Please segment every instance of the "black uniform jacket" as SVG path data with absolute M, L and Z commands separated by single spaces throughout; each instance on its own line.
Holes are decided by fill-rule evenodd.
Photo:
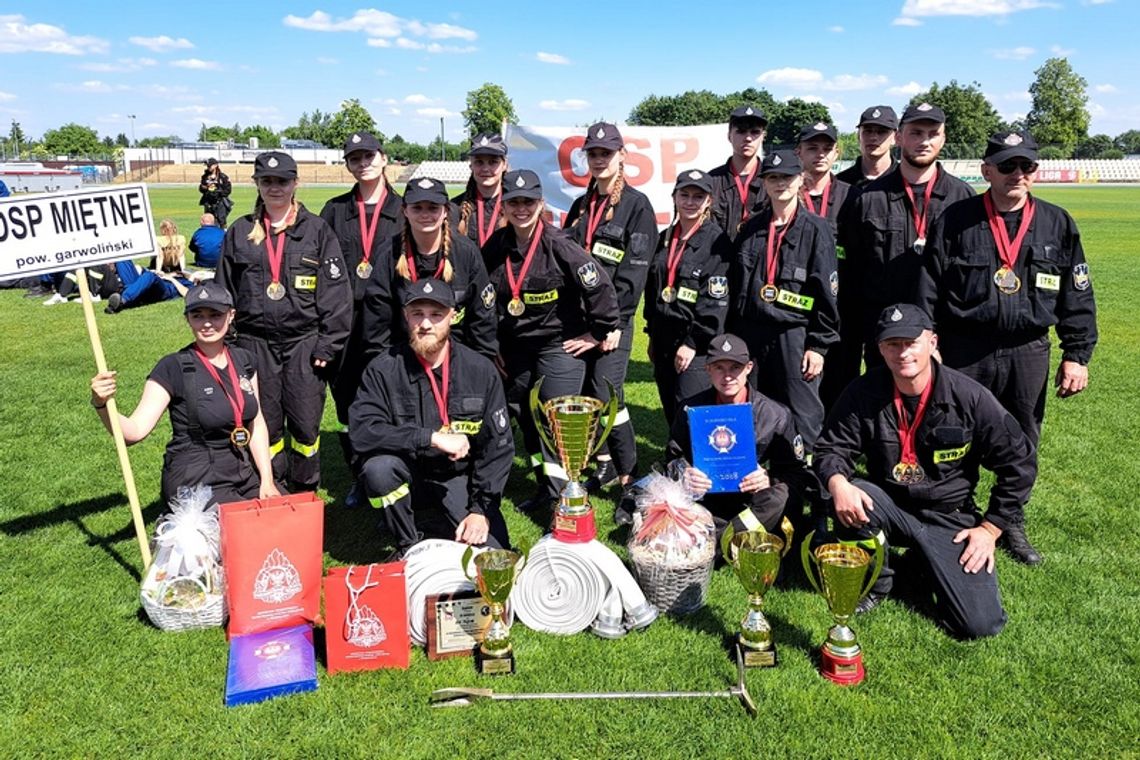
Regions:
M 712 169 L 708 173 L 713 185 L 712 204 L 711 208 L 713 217 L 731 239 L 736 240 L 745 221 L 744 212 L 747 207 L 749 218 L 758 214 L 766 200 L 766 196 L 759 170 L 759 166 L 747 188 L 747 201 L 742 204 L 734 173 L 731 168 L 731 158 L 724 164 Z M 757 161 L 761 160 L 758 154 Z
M 367 281 L 359 278 L 355 272 L 363 257 L 363 242 L 361 234 L 357 184 L 349 192 L 330 199 L 323 208 L 320 215 L 336 233 L 353 287 L 353 297 L 358 302 L 363 298 Z M 367 215 L 366 224 L 373 222 L 373 213 L 380 213 L 380 219 L 376 221 L 376 230 L 373 238 L 370 262 L 374 268 L 382 252 L 387 250 L 392 238 L 403 230 L 402 197 L 388 184 L 384 201 L 379 209 L 366 206 Z
M 499 229 L 488 242 L 485 253 L 490 279 L 495 288 L 499 322 L 499 342 L 504 352 L 533 349 L 589 333 L 600 342 L 610 332 L 619 328 L 619 313 L 614 285 L 600 264 L 586 254 L 583 249 L 562 231 L 544 224 L 541 240 L 521 286 L 521 297 L 525 310 L 521 316 L 511 316 L 506 309 L 512 297 L 506 270 L 508 265 L 517 280 L 521 271 L 527 249 L 519 250 L 513 227 Z
M 1035 213 L 1013 269 L 1022 282 L 1016 294 L 1001 293 L 992 278 L 1002 262 L 986 216 L 983 196 L 975 196 L 950 206 L 936 222 L 925 257 L 923 274 L 918 287 L 917 303 L 933 317 L 941 334 L 996 336 L 999 341 L 1021 342 L 1039 337 L 1055 324 L 1065 359 L 1087 365 L 1097 341 L 1096 310 L 1088 267 L 1074 220 L 1063 209 L 1034 197 Z M 1008 220 L 1009 239 L 1013 239 L 1025 208 Z
M 706 354 L 709 340 L 725 331 L 729 300 L 728 271 L 732 250 L 732 243 L 713 219 L 706 220 L 685 245 L 677 266 L 673 286 L 676 298 L 670 304 L 662 299 L 662 291 L 667 285 L 669 245 L 667 239 L 670 229 L 662 233 L 649 272 L 644 309 L 646 323 L 645 332 L 649 335 L 655 350 L 662 357 L 672 357 L 681 345 L 695 349 L 698 354 Z
M 623 325 L 631 320 L 642 298 L 649 266 L 658 237 L 655 214 L 647 197 L 627 184 L 623 189 L 621 201 L 614 209 L 613 220 L 601 222 L 595 231 L 590 252 L 592 257 L 606 273 L 615 286 Z M 588 199 L 583 195 L 575 199 L 564 221 L 566 231 L 579 245 L 584 246 L 587 232 Z M 578 219 L 577 227 L 570 226 Z
M 251 214 L 237 220 L 226 232 L 215 279 L 232 294 L 236 310 L 235 326 L 238 332 L 264 339 L 272 343 L 289 343 L 314 334 L 319 336 L 313 355 L 314 359 L 334 360 L 345 344 L 351 328 L 352 304 L 350 277 L 335 234 L 323 220 L 300 206 L 294 224 L 284 231 L 284 252 L 280 275 L 287 294 L 276 302 L 267 296 L 266 289 L 272 280 L 266 239 L 256 246 L 246 238 L 255 223 Z
M 836 178 L 857 189 L 864 187 L 874 180 L 868 179 L 863 172 L 862 159 L 860 158 L 848 168 L 836 174 Z M 897 159 L 892 156 L 889 168 L 880 176 L 884 176 L 894 171 L 898 163 Z
M 991 490 L 986 518 L 1002 530 L 1023 520 L 1022 508 L 1028 499 L 1038 471 L 1033 450 L 1017 422 L 984 387 L 956 371 L 932 361 L 935 385 L 915 440 L 916 457 L 926 476 L 923 482 L 907 486 L 894 481 L 891 471 L 901 458 L 893 377 L 886 367 L 876 367 L 851 383 L 843 392 L 827 420 L 815 447 L 815 465 L 824 490 L 833 474 L 853 478 L 856 459 L 866 454 L 867 479 L 883 488 L 900 507 L 915 514 L 922 510 L 950 513 L 972 498 L 979 479 L 979 466 L 992 471 L 997 479 Z
M 912 302 L 922 264 L 921 255 L 914 252 L 916 235 L 912 211 L 904 189 L 902 173 L 897 169 L 866 185 L 851 204 L 851 220 L 840 224 L 841 234 L 839 242 L 846 251 L 848 280 L 842 284 L 860 304 L 865 322 L 871 323 L 886 306 L 902 302 Z M 946 172 L 939 165 L 927 215 L 927 238 L 937 217 L 952 203 L 974 195 L 972 188 L 964 182 Z
M 465 474 L 469 479 L 470 513 L 480 514 L 499 505 L 514 456 L 514 442 L 508 419 L 503 387 L 498 373 L 491 361 L 452 339 L 450 343 L 449 389 L 447 405 L 452 431 L 470 436 L 470 452 L 466 458 L 454 462 L 443 452 L 431 446 L 431 435 L 443 426 L 429 380 L 412 349 L 406 343 L 375 358 L 366 369 L 356 398 L 349 411 L 349 434 L 353 449 L 363 458 L 384 454 L 399 456 L 407 461 L 418 475 L 443 479 Z M 437 373 L 437 384 L 442 388 L 442 378 Z
M 827 207 L 823 214 L 819 214 L 819 208 L 823 194 L 811 196 L 811 200 L 816 209 L 815 215 L 820 215 L 827 221 L 834 236 L 839 239 L 839 228 L 840 219 L 844 216 L 843 212 L 849 201 L 854 201 L 854 194 L 852 186 L 833 175 L 830 180 L 830 187 Z M 801 211 L 806 210 L 806 206 Z
M 478 214 L 478 206 L 473 195 L 471 201 L 471 211 L 467 222 L 466 237 L 478 244 L 479 227 Z M 449 207 L 449 218 L 453 228 L 457 231 L 461 218 L 462 204 L 466 198 L 466 194 L 454 198 Z M 491 223 L 491 218 L 494 213 L 495 205 L 501 196 L 496 194 L 496 197 L 484 200 L 482 221 L 485 232 Z M 505 204 L 501 205 L 500 211 L 494 222 L 496 230 L 505 220 Z
M 785 234 L 780 249 L 775 285 L 780 289 L 780 297 L 774 302 L 765 302 L 760 295 L 767 278 L 766 256 L 769 224 L 772 215 L 770 205 L 746 223 L 736 241 L 736 253 L 730 265 L 729 286 L 732 302 L 729 319 L 729 329 L 748 342 L 760 326 L 769 333 L 774 329 L 806 328 L 805 348 L 824 354 L 838 339 L 839 320 L 837 307 L 838 281 L 835 240 L 826 221 L 799 207 Z

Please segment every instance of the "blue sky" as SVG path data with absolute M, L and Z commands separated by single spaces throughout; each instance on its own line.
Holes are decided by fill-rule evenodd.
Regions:
M 324 0 L 225 3 L 140 1 L 35 3 L 8 0 L 0 12 L 0 133 L 15 119 L 33 137 L 69 121 L 90 125 L 102 135 L 131 134 L 131 113 L 136 137 L 175 134 L 193 140 L 201 124 L 263 124 L 279 129 L 294 123 L 302 111 L 335 111 L 343 99 L 358 98 L 375 117 L 383 133 L 425 142 L 437 134 L 443 116 L 449 141 L 461 137 L 465 93 L 487 81 L 502 85 L 514 101 L 521 124 L 584 125 L 601 118 L 620 122 L 643 96 L 703 88 L 722 93 L 757 85 L 780 99 L 799 97 L 824 101 L 842 130 L 852 129 L 862 107 L 876 103 L 902 104 L 935 81 L 977 82 L 1006 118 L 1027 113 L 1033 72 L 1050 56 L 1065 56 L 1087 81 L 1093 133 L 1115 134 L 1140 126 L 1138 30 L 1140 4 L 1132 0 L 888 0 L 792 2 L 540 2 L 331 2 Z

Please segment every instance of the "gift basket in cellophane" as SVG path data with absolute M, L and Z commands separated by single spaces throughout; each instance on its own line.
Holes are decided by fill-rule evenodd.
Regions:
M 217 506 L 209 486 L 199 485 L 192 487 L 181 487 L 170 504 L 171 512 L 158 520 L 153 544 L 154 558 L 142 582 L 140 596 L 143 607 L 151 621 L 160 629 L 175 631 L 222 626 L 226 613 L 224 576 L 220 558 L 220 529 Z
M 635 575 L 648 600 L 661 612 L 676 615 L 684 615 L 695 611 L 704 605 L 716 554 L 714 521 L 709 511 L 697 503 L 682 484 L 681 468 L 670 467 L 670 475 L 652 474 L 638 484 L 638 493 L 628 549 Z

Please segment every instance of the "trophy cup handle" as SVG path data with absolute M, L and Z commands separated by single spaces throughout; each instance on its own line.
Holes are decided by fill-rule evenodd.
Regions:
M 525 547 L 518 552 L 519 558 L 515 565 L 516 577 L 518 576 L 529 562 L 530 547 Z
M 879 576 L 885 561 L 885 552 L 884 543 L 876 538 L 873 539 L 875 545 L 872 570 L 865 585 L 860 594 L 860 600 L 867 595 Z
M 620 403 L 614 385 L 605 377 L 606 384 L 608 388 L 610 396 L 610 400 L 603 409 L 602 413 L 608 415 L 602 431 L 596 440 L 595 445 L 588 455 L 592 458 L 602 447 L 609 434 L 612 430 L 619 409 Z
M 732 566 L 733 560 L 731 553 L 731 542 L 735 532 L 731 522 L 726 527 L 722 535 L 720 544 L 721 553 L 726 563 Z
M 813 560 L 810 548 L 811 544 L 811 540 L 815 533 L 814 529 L 805 536 L 801 545 L 801 557 L 805 574 L 807 578 L 816 592 L 822 594 L 823 592 L 812 568 Z
M 474 547 L 468 546 L 464 552 L 461 559 L 461 565 L 464 574 L 470 581 L 475 582 L 475 577 L 470 574 L 469 569 L 469 564 L 473 554 Z
M 794 533 L 793 525 L 792 524 L 788 517 L 784 516 L 781 521 L 780 527 L 785 537 L 785 544 L 781 554 L 781 558 L 785 556 L 791 549 Z
M 551 437 L 546 428 L 545 415 L 539 397 L 540 389 L 543 383 L 544 377 L 540 377 L 531 390 L 530 397 L 530 409 L 537 431 L 544 442 L 552 452 L 557 452 L 558 449 Z

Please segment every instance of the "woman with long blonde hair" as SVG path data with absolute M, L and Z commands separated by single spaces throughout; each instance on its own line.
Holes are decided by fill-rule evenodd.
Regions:
M 193 284 L 184 271 L 186 238 L 178 233 L 177 225 L 172 219 L 166 218 L 160 221 L 160 233 L 156 238 L 158 251 L 152 260 L 150 268 L 145 270 L 130 260 L 115 263 L 115 269 L 122 286 L 122 290 L 109 296 L 105 312 L 109 314 L 117 313 L 123 309 L 155 303 L 184 296 Z

